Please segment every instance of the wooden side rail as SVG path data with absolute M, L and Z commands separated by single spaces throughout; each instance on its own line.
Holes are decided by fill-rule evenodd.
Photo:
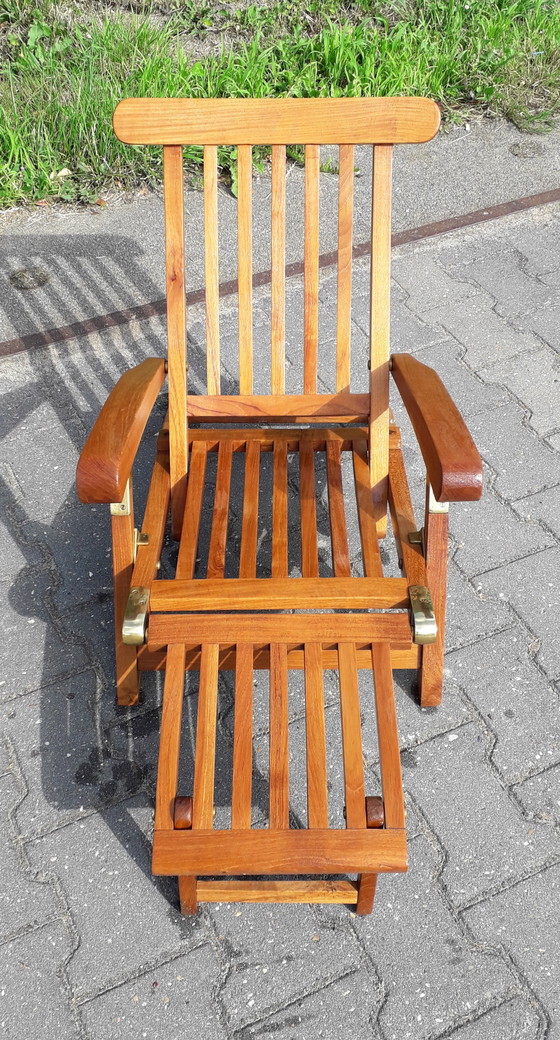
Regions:
M 392 374 L 412 423 L 426 467 L 429 480 L 437 502 L 478 500 L 482 493 L 482 464 L 479 454 L 461 415 L 435 371 L 408 354 L 394 354 L 391 358 Z
M 112 390 L 99 415 L 82 451 L 77 467 L 76 480 L 78 495 L 81 501 L 87 503 L 113 503 L 122 499 L 140 441 L 151 411 L 165 378 L 165 364 L 163 359 L 149 358 L 123 375 Z

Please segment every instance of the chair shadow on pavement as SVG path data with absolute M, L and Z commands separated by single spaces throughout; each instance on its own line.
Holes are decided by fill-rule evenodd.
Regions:
M 17 810 L 16 823 L 23 840 L 44 835 L 98 814 L 135 865 L 170 905 L 171 918 L 181 926 L 175 878 L 153 878 L 150 867 L 152 814 L 155 792 L 163 673 L 143 673 L 139 706 L 118 708 L 115 695 L 110 520 L 108 506 L 85 506 L 78 501 L 73 481 L 77 459 L 102 404 L 120 375 L 146 357 L 165 355 L 165 319 L 157 317 L 140 323 L 127 323 L 68 342 L 29 351 L 5 362 L 12 367 L 0 419 L 4 449 L 0 472 L 0 501 L 14 559 L 25 558 L 25 566 L 12 571 L 8 594 L 10 642 L 6 682 L 8 726 L 25 777 L 26 793 Z M 53 311 L 65 325 L 115 309 L 115 285 L 119 285 L 121 307 L 160 297 L 162 288 L 151 281 L 141 265 L 141 252 L 134 241 L 105 235 L 4 236 L 4 255 L 14 270 L 32 269 L 35 280 L 45 262 L 56 277 L 29 289 L 6 281 L 2 304 L 11 324 L 25 333 L 53 328 Z M 231 787 L 233 675 L 222 672 L 216 758 L 227 766 L 217 777 L 215 796 L 218 820 L 222 809 L 231 805 Z M 133 472 L 135 523 L 141 525 L 157 435 L 166 410 L 166 394 L 162 394 L 149 420 Z M 192 790 L 198 673 L 187 674 L 182 747 L 182 783 Z M 195 388 L 205 383 L 205 345 L 189 334 L 189 377 Z M 267 816 L 267 789 L 255 766 L 254 801 L 258 818 Z M 162 556 L 163 573 L 173 574 L 176 546 L 172 542 Z M 233 477 L 231 503 L 242 503 L 242 474 Z M 234 383 L 225 373 L 224 392 L 234 392 Z

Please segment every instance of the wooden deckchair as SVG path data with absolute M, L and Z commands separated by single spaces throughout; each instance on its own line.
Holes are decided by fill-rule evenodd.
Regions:
M 79 460 L 77 482 L 81 501 L 111 503 L 115 605 L 118 704 L 135 704 L 142 670 L 165 669 L 153 850 L 153 873 L 178 876 L 182 911 L 195 912 L 199 900 L 354 902 L 359 913 L 371 912 L 378 872 L 406 870 L 405 818 L 391 668 L 416 668 L 421 705 L 438 705 L 442 688 L 446 579 L 448 502 L 481 497 L 481 460 L 461 417 L 436 374 L 409 354 L 389 355 L 391 164 L 394 144 L 428 141 L 439 129 L 437 105 L 423 98 L 391 99 L 233 100 L 125 100 L 115 109 L 114 130 L 123 143 L 163 146 L 167 289 L 168 359 L 147 359 L 120 379 L 100 413 Z M 204 187 L 207 394 L 187 391 L 187 360 L 182 145 L 204 147 Z M 238 147 L 238 229 L 239 393 L 221 394 L 220 369 L 217 209 L 218 145 Z M 361 375 L 361 393 L 350 392 L 350 354 L 354 145 L 374 145 L 369 372 Z M 318 393 L 319 195 L 319 144 L 339 145 L 336 382 L 331 393 Z M 301 394 L 285 393 L 285 311 L 286 145 L 305 145 L 303 364 Z M 268 356 L 253 356 L 252 146 L 271 145 L 271 332 Z M 236 671 L 230 827 L 214 828 L 218 675 L 224 669 Z M 251 826 L 253 670 L 269 671 L 269 776 L 268 827 Z M 308 826 L 293 826 L 289 801 L 289 677 L 304 669 Z M 141 532 L 134 528 L 131 471 L 144 427 L 167 373 L 170 411 L 161 432 Z M 346 827 L 331 826 L 329 811 L 323 670 L 338 672 Z M 417 531 L 403 463 L 400 436 L 388 410 L 390 371 L 412 422 L 428 474 L 423 530 Z M 380 758 L 382 795 L 365 790 L 357 669 L 372 671 Z M 192 792 L 177 792 L 185 669 L 200 672 Z M 271 566 L 267 577 L 256 577 L 260 471 L 266 452 L 273 461 Z M 241 541 L 236 577 L 224 577 L 232 462 L 237 452 L 244 458 Z M 364 574 L 351 576 L 342 476 L 344 460 L 352 459 Z M 326 467 L 333 575 L 319 576 L 315 466 L 320 460 Z M 379 546 L 390 513 L 402 577 L 384 577 Z M 175 578 L 164 580 L 157 575 L 169 511 L 173 537 L 179 541 Z M 287 476 L 295 457 L 298 461 L 301 550 L 289 545 L 292 479 Z M 203 510 L 207 462 L 217 452 L 213 507 Z M 211 528 L 205 575 L 195 570 L 200 527 Z M 270 394 L 253 394 L 253 362 L 269 371 Z M 293 563 L 300 564 L 301 576 L 288 576 Z

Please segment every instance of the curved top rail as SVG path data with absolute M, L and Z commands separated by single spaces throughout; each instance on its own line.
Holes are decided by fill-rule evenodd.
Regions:
M 150 145 L 196 145 L 355 144 L 379 144 L 422 143 L 434 137 L 440 125 L 440 108 L 431 100 L 423 97 L 361 98 L 264 99 L 239 99 L 131 98 L 121 101 L 114 112 L 113 123 L 115 134 L 123 143 Z

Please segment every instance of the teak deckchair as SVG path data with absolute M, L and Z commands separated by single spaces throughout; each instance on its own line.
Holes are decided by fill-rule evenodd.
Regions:
M 438 705 L 442 691 L 448 501 L 479 499 L 482 486 L 480 458 L 461 417 L 435 372 L 407 354 L 389 355 L 391 164 L 394 144 L 429 141 L 438 131 L 437 105 L 424 98 L 383 99 L 189 100 L 128 99 L 116 107 L 114 132 L 126 144 L 163 145 L 166 250 L 168 360 L 147 359 L 120 379 L 103 407 L 81 455 L 76 475 L 81 501 L 111 503 L 118 704 L 135 704 L 142 670 L 165 669 L 153 847 L 153 873 L 178 876 L 182 911 L 195 913 L 198 900 L 336 902 L 356 904 L 358 914 L 371 912 L 378 872 L 406 871 L 405 817 L 391 669 L 417 669 L 421 705 Z M 182 145 L 204 146 L 204 183 L 207 394 L 188 394 Z M 239 393 L 220 393 L 219 294 L 217 252 L 217 146 L 238 147 L 238 229 Z M 350 354 L 354 145 L 374 144 L 369 372 L 362 371 L 362 392 L 350 393 Z M 317 393 L 319 258 L 319 144 L 339 145 L 336 382 L 333 393 Z M 285 316 L 286 145 L 305 145 L 303 376 L 301 394 L 285 393 Z M 271 145 L 271 331 L 269 356 L 255 359 L 270 371 L 268 395 L 253 394 L 252 146 Z M 231 827 L 218 829 L 213 826 L 219 670 L 235 670 Z M 269 827 L 251 826 L 253 669 L 269 670 Z M 289 825 L 289 673 L 299 668 L 305 676 L 307 827 Z M 338 671 L 346 827 L 329 825 L 329 811 L 323 670 Z M 170 408 L 159 438 L 141 533 L 134 528 L 131 471 L 146 422 L 167 373 Z M 400 435 L 388 409 L 391 372 L 415 431 L 427 471 L 425 526 L 417 532 L 401 451 Z M 372 670 L 383 797 L 365 791 L 357 669 Z M 200 671 L 192 795 L 177 791 L 185 669 Z M 268 577 L 256 577 L 260 456 L 269 451 L 273 460 L 271 569 Z M 238 577 L 224 577 L 233 452 L 245 456 Z M 351 576 L 342 477 L 343 454 L 352 459 L 364 576 Z M 315 466 L 319 458 L 326 465 L 333 575 L 319 577 Z M 290 490 L 287 463 L 298 457 L 302 577 L 288 577 Z M 389 511 L 403 577 L 383 577 L 379 540 L 386 534 Z M 179 542 L 175 578 L 166 581 L 157 574 L 169 510 L 173 537 Z M 218 453 L 212 515 L 201 515 L 210 453 Z M 211 525 L 206 575 L 194 578 L 201 525 Z M 357 874 L 357 881 L 324 877 Z

